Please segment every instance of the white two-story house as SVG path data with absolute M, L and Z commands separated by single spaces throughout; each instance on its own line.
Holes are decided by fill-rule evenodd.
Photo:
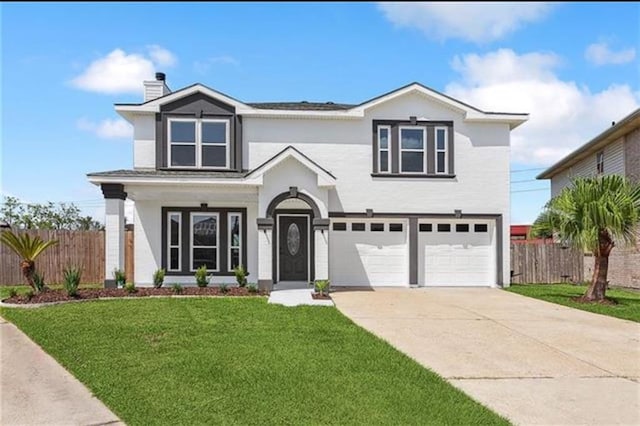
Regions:
M 89 173 L 89 180 L 102 188 L 106 205 L 106 285 L 114 285 L 112 270 L 124 267 L 124 199 L 134 200 L 135 246 L 135 284 L 150 286 L 155 269 L 166 268 L 168 283 L 194 284 L 194 270 L 204 264 L 213 276 L 213 283 L 234 283 L 232 269 L 242 263 L 251 274 L 249 279 L 267 289 L 287 280 L 303 284 L 328 278 L 334 286 L 506 286 L 509 282 L 509 177 L 510 131 L 529 119 L 526 114 L 484 112 L 415 82 L 358 104 L 298 102 L 245 103 L 198 83 L 173 92 L 165 85 L 165 74 L 157 73 L 155 81 L 144 82 L 144 103 L 115 105 L 116 111 L 134 126 L 134 169 Z

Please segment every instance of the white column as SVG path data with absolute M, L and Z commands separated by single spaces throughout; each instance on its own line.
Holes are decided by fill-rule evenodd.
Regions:
M 273 243 L 272 239 L 273 227 L 259 227 L 258 232 L 258 284 L 260 288 L 271 289 L 273 284 L 272 277 L 272 257 Z
M 105 198 L 105 287 L 115 286 L 113 273 L 114 269 L 119 269 L 124 270 L 125 262 L 125 257 L 124 253 L 125 245 L 125 230 L 124 199 L 120 198 Z
M 322 280 L 329 279 L 329 267 L 328 256 L 329 232 L 328 227 L 319 228 L 314 229 L 314 251 L 315 279 L 318 280 Z

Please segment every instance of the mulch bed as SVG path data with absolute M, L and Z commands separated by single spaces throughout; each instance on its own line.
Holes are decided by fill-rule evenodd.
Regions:
M 182 292 L 176 293 L 170 287 L 156 289 L 156 288 L 141 287 L 136 289 L 136 293 L 128 293 L 122 288 L 83 289 L 79 289 L 77 296 L 73 297 L 68 296 L 65 290 L 54 290 L 48 289 L 30 298 L 22 295 L 15 296 L 3 300 L 2 303 L 21 304 L 31 304 L 57 302 L 79 300 L 86 300 L 102 298 L 131 298 L 136 297 L 185 295 L 192 296 L 263 296 L 268 293 L 259 289 L 257 293 L 250 293 L 247 288 L 233 287 L 228 287 L 226 292 L 222 292 L 219 287 L 183 287 Z
M 321 294 L 317 293 L 312 293 L 312 298 L 318 300 L 331 300 L 331 297 L 328 295 Z

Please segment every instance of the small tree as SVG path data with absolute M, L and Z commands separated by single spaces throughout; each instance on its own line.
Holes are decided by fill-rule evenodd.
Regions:
M 26 233 L 17 235 L 10 231 L 4 231 L 0 233 L 0 241 L 7 246 L 21 258 L 20 267 L 27 282 L 37 293 L 38 290 L 34 282 L 35 264 L 36 258 L 46 249 L 58 243 L 57 240 L 44 241 L 39 236 L 31 237 Z
M 609 256 L 617 241 L 624 244 L 635 244 L 635 231 L 640 224 L 640 185 L 634 185 L 618 174 L 591 178 L 577 178 L 558 195 L 549 201 L 532 227 L 532 235 L 539 236 L 552 232 L 562 242 L 577 248 L 590 251 L 594 255 L 595 263 L 591 284 L 582 299 L 586 301 L 602 301 L 606 294 Z

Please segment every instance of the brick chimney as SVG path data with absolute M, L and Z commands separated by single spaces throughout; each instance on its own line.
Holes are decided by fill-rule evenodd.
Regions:
M 155 80 L 143 82 L 144 86 L 144 102 L 147 102 L 165 95 L 171 93 L 171 91 L 166 84 L 166 75 L 160 71 L 155 74 Z

